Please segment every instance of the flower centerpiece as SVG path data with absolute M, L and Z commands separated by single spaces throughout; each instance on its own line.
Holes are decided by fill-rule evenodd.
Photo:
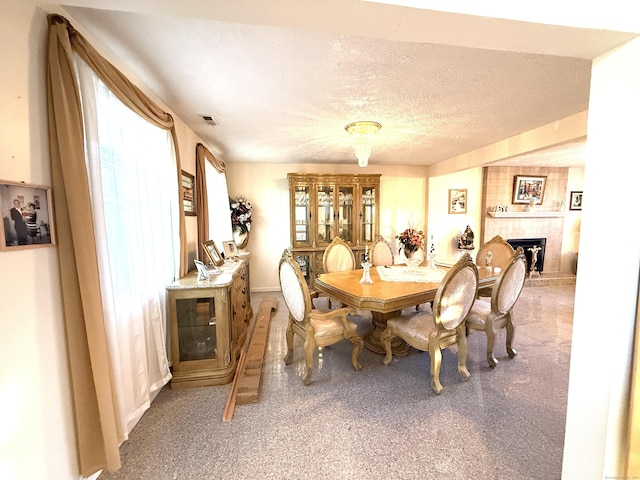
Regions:
M 396 237 L 400 242 L 400 251 L 404 250 L 406 258 L 409 258 L 412 253 L 416 251 L 423 246 L 425 236 L 423 231 L 410 227 L 405 230 L 400 234 Z

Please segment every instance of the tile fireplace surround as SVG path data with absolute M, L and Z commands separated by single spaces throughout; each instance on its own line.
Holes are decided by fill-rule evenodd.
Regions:
M 547 180 L 542 205 L 536 206 L 534 211 L 557 211 L 560 203 L 565 200 L 567 193 L 568 168 L 561 168 L 485 167 L 483 178 L 483 190 L 485 194 L 483 200 L 483 237 L 480 241 L 485 242 L 497 235 L 505 239 L 540 238 L 547 238 L 544 261 L 544 272 L 559 272 L 561 268 L 561 258 L 563 231 L 565 219 L 563 215 L 550 217 L 493 217 L 486 213 L 488 209 L 498 205 L 511 205 L 513 191 L 513 182 L 516 175 L 546 176 Z M 514 211 L 524 210 L 521 205 L 512 205 Z

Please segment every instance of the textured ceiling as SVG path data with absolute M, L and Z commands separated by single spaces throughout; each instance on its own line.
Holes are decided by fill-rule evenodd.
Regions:
M 245 24 L 236 12 L 233 22 L 216 20 L 210 11 L 202 18 L 168 12 L 147 14 L 137 1 L 138 13 L 109 10 L 102 1 L 100 9 L 65 6 L 71 21 L 80 30 L 110 49 L 106 56 L 121 62 L 184 121 L 226 162 L 324 163 L 355 163 L 344 126 L 356 120 L 373 120 L 383 124 L 369 164 L 430 165 L 588 109 L 591 61 L 587 52 L 580 58 L 545 53 L 509 51 L 508 44 L 503 49 L 475 48 L 422 41 L 403 41 L 371 35 L 344 34 L 346 28 L 304 28 L 292 20 L 261 20 L 254 10 Z M 571 144 L 547 154 L 539 152 L 504 162 L 570 166 L 582 164 L 582 144 Z M 203 114 L 213 115 L 219 125 L 210 127 L 202 118 Z M 365 3 L 365 14 L 380 15 L 380 10 Z M 606 37 L 610 47 L 622 38 Z M 454 22 L 463 16 L 448 16 L 448 21 Z M 413 11 L 405 9 L 403 18 Z

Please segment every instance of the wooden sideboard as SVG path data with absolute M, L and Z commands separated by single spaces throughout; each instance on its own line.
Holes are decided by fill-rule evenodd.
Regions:
M 220 273 L 211 273 L 210 281 L 199 281 L 195 271 L 167 286 L 167 301 L 168 305 L 173 375 L 171 382 L 172 388 L 220 385 L 231 381 L 235 372 L 240 351 L 247 337 L 247 328 L 253 314 L 250 301 L 249 260 L 246 254 L 243 259 L 226 261 L 220 268 Z

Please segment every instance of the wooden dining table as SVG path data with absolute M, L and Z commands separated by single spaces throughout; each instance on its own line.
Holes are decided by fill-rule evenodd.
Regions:
M 418 267 L 417 271 L 409 272 L 406 265 L 395 265 L 386 267 L 370 267 L 370 274 L 373 284 L 360 283 L 363 273 L 363 269 L 352 270 L 320 274 L 315 280 L 314 288 L 344 304 L 360 310 L 367 310 L 371 312 L 373 329 L 365 335 L 365 346 L 374 353 L 384 354 L 385 350 L 378 338 L 387 325 L 387 320 L 400 315 L 403 309 L 431 302 L 434 300 L 438 288 L 449 267 L 439 266 L 435 269 L 428 267 Z M 499 273 L 500 268 L 479 267 L 479 288 L 493 286 Z M 396 337 L 392 347 L 393 353 L 398 356 L 407 355 L 408 345 Z M 377 269 L 382 269 L 383 277 L 393 277 L 396 281 L 384 281 Z M 421 273 L 425 274 L 421 281 L 411 281 L 417 278 L 416 273 L 419 278 Z M 406 271 L 407 282 L 401 279 Z M 386 271 L 386 269 L 405 269 L 401 270 Z M 427 268 L 433 271 L 422 270 Z

